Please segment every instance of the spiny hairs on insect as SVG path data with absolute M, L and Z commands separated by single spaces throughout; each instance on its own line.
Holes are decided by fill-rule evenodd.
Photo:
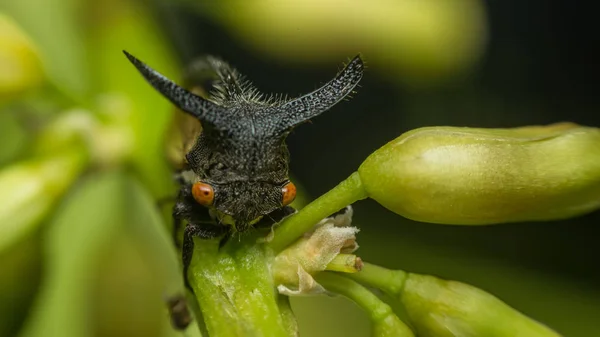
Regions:
M 151 85 L 178 108 L 199 120 L 203 131 L 194 137 L 194 143 L 185 153 L 186 168 L 178 177 L 180 188 L 176 203 L 173 208 L 173 231 L 175 243 L 180 225 L 185 221 L 182 250 L 183 274 L 187 283 L 187 272 L 194 246 L 194 237 L 209 239 L 222 237 L 221 243 L 225 242 L 235 233 L 243 234 L 254 228 L 271 226 L 295 211 L 291 205 L 296 195 L 296 187 L 289 179 L 289 153 L 284 139 L 292 128 L 321 114 L 352 93 L 363 75 L 364 64 L 360 56 L 356 56 L 335 77 L 320 88 L 298 98 L 290 99 L 274 96 L 264 96 L 233 68 L 223 61 L 213 56 L 207 56 L 199 59 L 191 65 L 192 69 L 184 80 L 188 89 L 175 83 L 128 53 L 124 52 L 130 61 Z M 176 314 L 174 324 L 181 327 L 187 324 L 186 316 Z M 173 309 L 179 308 L 175 300 L 171 304 Z
M 228 137 L 245 136 L 272 138 L 284 138 L 292 128 L 320 114 L 329 109 L 352 92 L 362 77 L 364 68 L 364 64 L 360 55 L 351 60 L 333 79 L 318 89 L 300 97 L 292 99 L 273 99 L 271 95 L 267 99 L 248 81 L 233 68 L 223 61 L 215 57 L 210 56 L 206 57 L 206 61 L 215 72 L 218 78 L 209 99 L 205 99 L 181 87 L 130 54 L 124 51 L 127 57 L 150 84 L 177 107 L 200 120 L 204 125 L 226 133 Z

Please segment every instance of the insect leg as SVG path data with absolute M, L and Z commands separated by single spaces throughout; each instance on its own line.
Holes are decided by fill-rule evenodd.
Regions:
M 182 223 L 182 219 L 173 214 L 173 218 L 172 237 L 173 241 L 177 249 L 181 249 L 181 245 L 179 241 L 179 233 L 181 229 Z
M 183 219 L 192 211 L 192 207 L 190 203 L 186 201 L 186 197 L 184 192 L 187 185 L 182 185 L 182 188 L 179 193 L 177 201 L 173 208 L 172 213 L 173 222 L 172 233 L 172 238 L 175 245 L 177 249 L 181 249 L 181 245 L 179 240 L 179 236 L 182 224 Z

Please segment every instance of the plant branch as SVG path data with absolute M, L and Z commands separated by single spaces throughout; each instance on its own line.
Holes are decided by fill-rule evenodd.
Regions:
M 249 237 L 241 242 L 236 242 L 219 249 L 218 240 L 197 240 L 188 276 L 201 309 L 210 336 L 226 337 L 243 336 L 261 336 L 288 337 L 293 335 L 286 327 L 279 309 L 277 296 L 268 265 L 268 261 L 262 246 L 254 244 L 255 238 Z
M 348 205 L 367 197 L 360 178 L 357 172 L 355 172 L 335 187 L 303 208 L 295 214 L 284 220 L 276 230 L 273 240 L 267 244 L 275 253 L 280 252 L 296 240 L 305 233 L 311 230 L 318 222 Z
M 413 337 L 414 335 L 411 329 L 396 316 L 391 307 L 379 299 L 375 294 L 356 282 L 344 276 L 329 272 L 323 272 L 315 276 L 317 282 L 328 290 L 344 296 L 350 299 L 365 310 L 373 322 L 374 332 L 373 336 L 406 337 Z
M 401 294 L 403 287 L 408 276 L 407 272 L 400 270 L 392 270 L 368 263 L 365 262 L 361 271 L 358 273 L 349 274 L 348 277 L 362 284 L 379 289 L 385 292 L 393 295 L 397 295 Z

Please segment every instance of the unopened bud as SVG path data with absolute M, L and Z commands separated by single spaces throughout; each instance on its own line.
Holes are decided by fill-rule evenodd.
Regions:
M 516 336 L 539 337 L 560 337 L 560 335 L 547 327 L 525 316 L 491 294 L 472 286 L 460 282 L 443 280 L 432 276 L 413 274 L 408 274 L 401 292 L 397 294 L 404 305 L 412 325 L 415 329 L 418 336 L 427 337 L 453 337 L 457 336 L 468 337 L 501 337 Z
M 483 129 L 448 127 L 429 127 L 414 130 L 406 133 L 377 150 L 363 162 L 358 171 L 367 195 L 387 208 L 403 216 L 418 221 L 436 223 L 469 225 L 557 219 L 572 217 L 592 211 L 600 207 L 600 129 L 568 123 L 508 129 Z

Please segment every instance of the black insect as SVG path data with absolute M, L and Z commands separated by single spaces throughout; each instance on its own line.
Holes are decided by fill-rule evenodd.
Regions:
M 273 223 L 294 212 L 289 205 L 295 198 L 296 188 L 289 179 L 288 170 L 289 156 L 285 141 L 286 137 L 294 127 L 326 111 L 351 93 L 362 77 L 364 65 L 360 56 L 356 56 L 335 78 L 317 90 L 295 99 L 284 99 L 271 96 L 267 98 L 260 93 L 234 69 L 224 62 L 214 57 L 206 57 L 197 63 L 205 70 L 209 69 L 213 76 L 212 89 L 206 98 L 176 84 L 125 51 L 127 57 L 151 85 L 181 110 L 200 121 L 203 130 L 185 153 L 186 163 L 179 174 L 180 191 L 173 212 L 176 229 L 183 219 L 186 223 L 182 253 L 184 269 L 184 277 L 187 285 L 187 270 L 193 249 L 193 236 L 207 239 L 244 232 L 251 228 Z

